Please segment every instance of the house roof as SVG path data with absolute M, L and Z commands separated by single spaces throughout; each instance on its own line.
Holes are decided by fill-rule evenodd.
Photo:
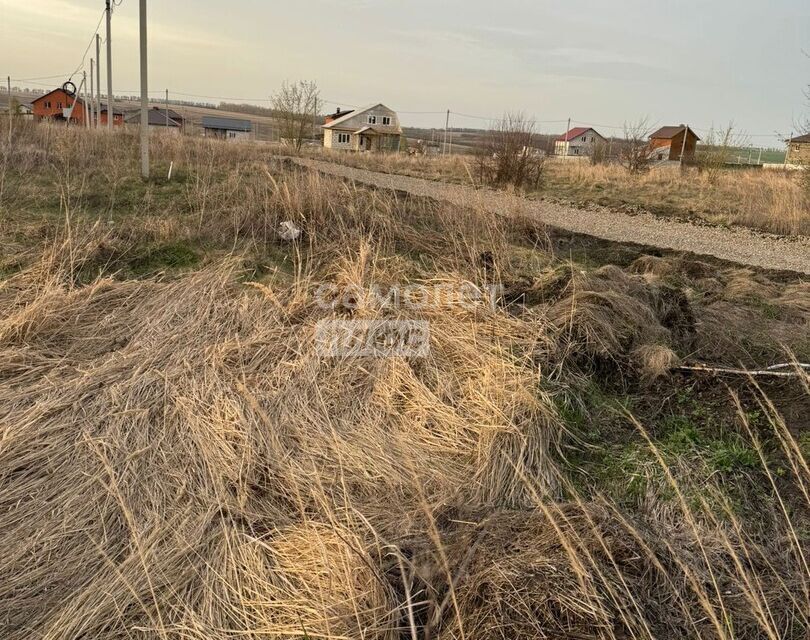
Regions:
M 237 119 L 211 116 L 204 116 L 202 119 L 202 127 L 206 129 L 212 129 L 248 132 L 252 131 L 252 124 L 250 120 Z
M 167 120 L 165 111 L 154 108 L 148 110 L 148 125 L 161 126 L 167 126 Z M 138 110 L 130 113 L 125 119 L 126 122 L 132 124 L 140 124 L 140 111 Z M 168 120 L 168 127 L 178 127 L 181 125 L 171 117 Z
M 126 115 L 124 111 L 120 108 L 113 106 L 113 116 L 120 115 Z M 106 103 L 100 103 L 100 113 L 107 113 L 108 109 Z
M 341 128 L 340 125 L 350 118 L 356 116 L 361 115 L 378 107 L 383 107 L 387 108 L 383 103 L 376 103 L 344 114 L 332 121 L 321 126 L 326 129 L 337 128 Z
M 675 126 L 666 126 L 662 127 L 650 135 L 650 139 L 673 139 L 687 128 L 690 133 L 698 140 L 701 140 L 692 129 L 683 124 Z
M 557 140 L 562 142 L 566 141 L 570 141 L 590 131 L 592 131 L 601 138 L 602 136 L 594 129 L 590 127 L 575 127 L 570 130 L 566 133 L 558 137 Z
M 327 115 L 326 114 L 325 119 L 337 119 L 355 112 L 352 110 L 347 111 L 343 110 L 339 110 L 335 112 Z
M 793 137 L 789 139 L 789 143 L 810 143 L 810 133 L 802 135 Z
M 50 96 L 55 93 L 61 93 L 69 97 L 73 97 L 78 102 L 83 103 L 83 100 L 77 95 L 71 96 L 60 87 L 48 92 L 38 97 L 31 102 L 32 105 Z
M 156 111 L 160 111 L 163 115 L 168 111 L 169 118 L 178 122 L 183 121 L 183 116 L 177 112 L 172 109 L 168 109 L 164 106 L 152 106 L 150 110 Z

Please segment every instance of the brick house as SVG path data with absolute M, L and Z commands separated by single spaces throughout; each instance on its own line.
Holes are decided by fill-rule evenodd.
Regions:
M 123 125 L 125 121 L 125 112 L 113 106 L 113 126 Z M 100 110 L 100 123 L 103 127 L 107 125 L 108 115 L 108 109 L 106 103 L 101 103 Z
M 665 126 L 650 135 L 651 159 L 659 161 L 680 161 L 683 150 L 684 160 L 694 160 L 697 143 L 700 139 L 695 132 L 685 125 L 681 124 L 676 126 Z M 686 142 L 684 147 L 684 139 L 686 135 Z
M 787 140 L 788 145 L 786 163 L 789 164 L 810 166 L 810 134 L 806 134 L 794 137 Z
M 43 95 L 32 101 L 32 110 L 35 121 L 47 120 L 66 121 L 69 114 L 71 124 L 85 125 L 85 112 L 84 103 L 80 98 L 72 96 L 62 89 L 58 88 Z M 71 107 L 75 104 L 71 114 Z

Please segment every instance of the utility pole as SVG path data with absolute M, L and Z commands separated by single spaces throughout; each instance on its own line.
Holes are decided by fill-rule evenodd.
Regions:
M 680 167 L 683 168 L 684 164 L 684 158 L 689 128 L 688 124 L 684 126 L 684 137 L 682 145 L 681 153 L 680 158 Z
M 168 131 L 169 123 L 169 92 L 167 88 L 165 91 L 165 107 L 166 127 Z
M 566 132 L 564 138 L 565 145 L 564 150 L 564 155 L 566 158 L 569 154 L 569 133 L 571 129 L 571 119 L 569 116 L 567 123 L 567 127 Z
M 111 4 L 111 0 L 106 0 L 106 37 L 107 41 L 106 45 L 107 51 L 107 97 L 108 101 L 107 110 L 108 119 L 107 126 L 109 130 L 112 130 L 114 117 L 112 75 L 112 55 L 111 32 L 111 15 L 112 9 Z
M 90 117 L 89 126 L 94 127 L 95 120 L 97 111 L 95 101 L 94 79 L 95 73 L 95 62 L 91 57 L 90 62 L 90 99 L 89 103 L 90 113 Z
M 10 76 L 7 76 L 8 103 L 8 118 L 9 122 L 8 133 L 8 142 L 10 146 L 12 142 L 12 129 L 13 125 L 12 110 L 11 83 Z
M 97 32 L 96 37 L 96 94 L 95 98 L 96 110 L 96 128 L 100 127 L 101 107 L 101 88 L 100 65 L 100 47 L 101 37 Z
M 444 133 L 443 146 L 442 148 L 444 156 L 447 152 L 447 142 L 449 125 L 450 111 L 448 108 L 446 116 L 446 123 Z
M 147 72 L 148 68 L 147 45 L 147 15 L 146 0 L 140 0 L 139 23 L 140 21 L 140 65 L 141 87 L 140 141 L 141 163 L 141 174 L 144 179 L 148 179 L 150 174 L 149 159 L 149 147 L 148 112 L 149 108 L 148 99 L 148 81 Z
M 83 89 L 81 94 L 83 103 L 83 111 L 85 126 L 85 128 L 89 128 L 90 124 L 90 120 L 89 105 L 87 98 L 87 72 L 83 70 L 83 78 L 82 85 Z

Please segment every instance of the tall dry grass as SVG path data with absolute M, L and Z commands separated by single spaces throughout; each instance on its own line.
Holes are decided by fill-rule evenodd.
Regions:
M 418 309 L 385 306 L 369 295 L 350 307 L 318 304 L 318 287 L 325 282 L 363 292 L 375 284 L 481 285 L 512 275 L 507 267 L 492 275 L 516 235 L 514 222 L 354 188 L 288 167 L 269 168 L 247 148 L 201 142 L 166 142 L 159 162 L 176 157 L 185 176 L 177 208 L 158 214 L 159 190 L 128 230 L 86 221 L 90 197 L 76 165 L 55 165 L 77 218 L 59 226 L 38 257 L 0 283 L 0 627 L 4 638 L 391 638 L 791 638 L 807 637 L 810 576 L 807 571 L 810 470 L 792 425 L 754 383 L 748 389 L 763 418 L 757 424 L 739 397 L 738 428 L 760 458 L 752 474 L 771 507 L 750 520 L 730 501 L 724 478 L 671 458 L 645 424 L 627 416 L 649 456 L 649 493 L 635 507 L 573 483 L 561 451 L 578 443 L 560 411 L 599 370 L 647 372 L 650 345 L 682 346 L 695 329 L 687 301 L 653 273 L 664 264 L 638 265 L 638 275 L 609 266 L 589 274 L 558 264 L 531 285 L 542 302 L 532 307 L 465 305 L 441 297 Z M 324 357 L 315 349 L 315 325 L 323 319 L 426 319 L 432 328 L 427 358 Z M 98 260 L 112 246 L 123 252 L 138 230 L 165 239 L 176 233 L 233 247 L 231 255 L 174 278 L 114 279 Z M 276 224 L 291 219 L 304 230 L 289 278 L 245 283 L 239 251 L 280 243 Z M 791 392 L 796 399 L 810 396 L 808 379 L 799 374 Z M 75 277 L 91 263 L 99 270 L 90 280 Z M 741 273 L 727 294 L 741 294 Z M 798 288 L 786 305 L 805 300 Z M 102 147 L 128 138 L 97 139 Z
M 801 177 L 794 172 L 730 169 L 711 177 L 691 167 L 684 172 L 676 168 L 661 168 L 637 175 L 630 175 L 623 168 L 613 165 L 592 165 L 585 163 L 552 163 L 549 170 L 550 180 L 566 192 L 581 198 L 635 205 L 654 211 L 696 216 L 714 223 L 743 225 L 785 235 L 810 234 L 810 201 L 801 183 Z
M 749 169 L 727 169 L 711 175 L 690 167 L 684 172 L 677 168 L 656 168 L 646 173 L 632 174 L 619 165 L 550 161 L 545 165 L 543 185 L 539 192 L 551 197 L 558 197 L 578 204 L 594 202 L 614 207 L 648 210 L 658 214 L 702 219 L 715 224 L 741 225 L 779 234 L 792 235 L 810 235 L 810 197 L 803 183 L 801 172 L 791 172 Z M 476 186 L 475 157 L 462 155 L 440 156 L 370 155 L 322 151 L 309 153 L 319 159 L 347 164 L 360 168 Z

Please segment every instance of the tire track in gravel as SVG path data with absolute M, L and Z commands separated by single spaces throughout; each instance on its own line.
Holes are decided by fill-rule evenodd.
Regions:
M 300 166 L 374 187 L 397 190 L 466 207 L 475 207 L 504 214 L 515 213 L 534 215 L 547 225 L 575 233 L 617 242 L 637 244 L 713 257 L 739 264 L 768 269 L 789 271 L 810 275 L 810 238 L 803 236 L 788 237 L 756 231 L 743 227 L 720 227 L 655 216 L 649 213 L 627 214 L 600 207 L 582 209 L 562 204 L 531 200 L 504 192 L 440 182 L 396 174 L 381 173 L 313 159 L 292 157 L 287 159 Z

